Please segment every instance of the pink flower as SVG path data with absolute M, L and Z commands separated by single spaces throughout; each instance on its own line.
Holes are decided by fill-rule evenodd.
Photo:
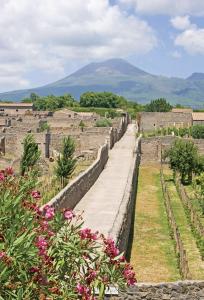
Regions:
M 43 220 L 40 224 L 40 230 L 43 231 L 48 231 L 48 227 L 49 227 L 47 220 Z
M 54 217 L 55 213 L 55 209 L 52 207 L 48 205 L 46 205 L 44 209 L 45 213 L 45 218 L 48 220 L 52 220 Z
M 41 250 L 43 250 L 47 249 L 48 244 L 47 243 L 46 239 L 44 237 L 40 236 L 37 238 L 36 246 Z
M 75 213 L 71 210 L 65 210 L 64 215 L 65 219 L 70 220 L 71 220 L 75 217 Z
M 47 233 L 50 237 L 55 235 L 53 231 L 49 230 L 48 229 Z
M 32 267 L 29 269 L 30 273 L 38 273 L 40 271 L 38 267 Z
M 86 239 L 93 240 L 97 240 L 98 236 L 96 235 L 99 233 L 95 232 L 97 233 L 92 233 L 91 230 L 92 229 L 86 228 L 79 231 L 81 232 L 79 233 L 82 240 Z
M 97 272 L 91 269 L 90 269 L 88 273 L 88 277 L 87 275 L 86 280 L 87 284 L 91 284 L 91 282 L 93 282 L 97 276 Z
M 111 239 L 104 239 L 104 242 L 106 246 L 105 249 L 105 253 L 112 259 L 119 255 L 119 249 L 115 246 L 115 242 Z
M 5 170 L 6 174 L 9 175 L 13 175 L 14 173 L 14 171 L 12 167 L 7 167 Z
M 0 174 L 0 181 L 4 181 L 5 179 L 4 173 L 2 171 Z
M 47 254 L 47 250 L 48 244 L 45 238 L 41 236 L 40 235 L 37 239 L 36 245 L 39 250 L 38 254 L 40 255 L 38 256 L 44 257 L 44 260 L 46 260 Z
M 90 290 L 90 289 L 84 285 L 83 285 L 79 283 L 78 282 L 76 289 L 79 295 L 80 295 L 84 298 L 83 299 L 89 300 L 90 298 L 90 293 L 91 295 Z
M 126 280 L 128 285 L 135 285 L 136 281 L 137 283 L 135 276 L 135 272 L 134 272 L 132 267 L 128 264 L 127 265 L 126 263 L 125 268 L 123 272 L 123 275 Z
M 3 251 L 0 251 L 0 259 L 3 259 L 6 255 L 7 254 Z
M 32 191 L 32 193 L 31 194 L 34 199 L 38 200 L 42 197 L 41 196 L 39 191 Z

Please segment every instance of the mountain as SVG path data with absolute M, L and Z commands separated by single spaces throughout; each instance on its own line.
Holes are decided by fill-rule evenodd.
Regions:
M 204 80 L 204 73 L 194 73 L 189 77 L 186 79 L 196 81 L 200 80 Z
M 136 67 L 122 59 L 113 59 L 98 63 L 91 63 L 72 74 L 60 80 L 50 84 L 37 88 L 13 91 L 0 94 L 0 99 L 7 100 L 19 101 L 29 96 L 31 92 L 36 93 L 41 96 L 45 96 L 51 94 L 56 95 L 62 95 L 66 93 L 70 93 L 77 99 L 79 99 L 81 94 L 87 91 L 109 91 L 123 96 L 131 100 L 142 103 L 146 103 L 155 98 L 164 97 L 173 104 L 178 103 L 198 107 L 203 105 L 204 93 L 204 73 L 194 73 L 189 77 L 185 79 L 179 78 L 171 78 L 163 76 L 159 76 L 148 73 Z

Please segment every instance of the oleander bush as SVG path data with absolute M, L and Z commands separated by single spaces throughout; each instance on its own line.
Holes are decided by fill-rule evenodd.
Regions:
M 72 210 L 65 210 L 57 212 L 54 208 L 47 205 L 40 209 L 39 204 L 41 196 L 39 192 L 35 190 L 36 183 L 34 178 L 31 174 L 24 176 L 14 176 L 12 168 L 8 168 L 0 172 L 0 299 L 22 299 L 26 300 L 39 299 L 44 300 L 59 299 L 80 299 L 84 300 L 95 299 L 96 291 L 99 291 L 99 299 L 103 298 L 105 288 L 110 285 L 114 285 L 122 289 L 136 282 L 134 273 L 131 266 L 126 262 L 123 254 L 120 254 L 113 240 L 106 238 L 97 232 L 93 232 L 87 228 L 83 228 L 83 221 L 81 216 L 76 216 Z

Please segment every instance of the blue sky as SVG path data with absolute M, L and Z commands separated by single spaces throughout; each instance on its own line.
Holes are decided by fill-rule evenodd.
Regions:
M 139 67 L 151 73 L 169 76 L 187 77 L 194 72 L 204 72 L 204 0 L 198 0 L 77 0 L 73 1 L 65 0 L 1 0 L 0 21 L 0 92 L 11 90 L 40 86 L 64 77 L 88 63 L 95 61 L 101 61 L 111 58 L 124 58 Z

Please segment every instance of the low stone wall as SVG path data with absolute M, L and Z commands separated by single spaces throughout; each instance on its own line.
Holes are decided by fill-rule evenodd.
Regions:
M 98 156 L 95 162 L 85 171 L 69 184 L 54 197 L 51 201 L 46 204 L 48 204 L 56 208 L 57 209 L 66 208 L 73 209 L 82 198 L 88 191 L 90 188 L 95 182 L 104 168 L 108 159 L 108 150 L 109 148 L 107 143 L 103 146 L 102 146 L 98 152 Z
M 137 184 L 138 173 L 140 160 L 140 137 L 136 142 L 133 154 L 133 160 L 131 168 L 129 172 L 128 178 L 122 201 L 112 228 L 109 233 L 109 236 L 115 240 L 120 250 L 126 252 L 128 247 L 131 226 L 133 218 L 135 201 L 136 198 Z
M 120 300 L 124 299 L 129 300 L 204 300 L 204 281 L 181 281 L 179 282 L 169 283 L 149 284 L 139 283 L 134 287 L 116 297 L 112 297 L 111 300 Z M 110 299 L 109 297 L 104 299 Z

